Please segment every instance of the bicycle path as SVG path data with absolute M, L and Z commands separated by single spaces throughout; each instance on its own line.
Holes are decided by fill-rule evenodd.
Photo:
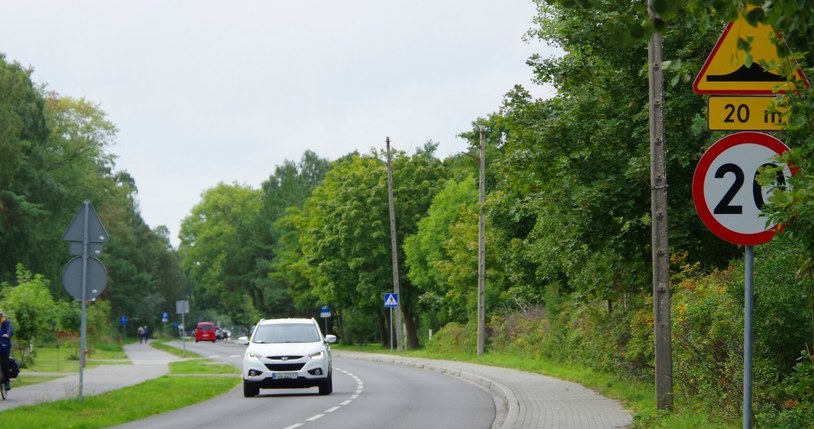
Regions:
M 132 364 L 106 364 L 84 370 L 83 374 L 82 393 L 83 397 L 91 396 L 134 385 L 155 378 L 163 376 L 169 372 L 169 363 L 180 360 L 177 356 L 154 348 L 148 344 L 129 344 L 124 346 L 124 350 Z M 44 402 L 79 398 L 79 372 L 68 374 L 53 374 L 31 373 L 22 368 L 20 376 L 33 375 L 56 375 L 61 377 L 47 382 L 21 387 L 15 387 L 13 379 L 11 384 L 12 388 L 8 393 L 6 400 L 0 400 L 0 411 L 26 405 L 32 405 Z

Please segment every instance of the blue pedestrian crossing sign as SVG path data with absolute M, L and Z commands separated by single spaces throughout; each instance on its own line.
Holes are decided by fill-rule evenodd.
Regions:
M 398 294 L 396 293 L 388 293 L 384 294 L 384 307 L 389 308 L 399 307 L 398 306 Z

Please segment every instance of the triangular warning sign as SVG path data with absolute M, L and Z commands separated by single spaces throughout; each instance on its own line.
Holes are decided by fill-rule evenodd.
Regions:
M 397 307 L 398 305 L 398 301 L 395 294 L 386 294 L 385 304 L 384 302 L 385 307 Z
M 776 33 L 770 25 L 759 23 L 755 26 L 750 25 L 741 14 L 738 19 L 728 24 L 700 71 L 693 84 L 693 90 L 699 94 L 762 94 L 769 95 L 777 93 L 784 93 L 793 87 L 780 70 L 785 63 L 792 60 L 788 58 L 782 58 L 778 53 L 778 47 L 772 40 L 776 38 Z M 745 66 L 746 52 L 738 48 L 738 39 L 750 40 L 752 61 L 749 67 Z M 796 70 L 794 78 L 807 86 L 809 82 L 797 64 L 792 63 Z M 768 70 L 763 68 L 764 62 L 773 66 Z

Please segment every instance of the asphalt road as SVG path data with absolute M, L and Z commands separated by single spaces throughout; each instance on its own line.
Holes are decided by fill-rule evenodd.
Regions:
M 262 389 L 258 398 L 243 398 L 242 385 L 214 399 L 193 406 L 116 427 L 132 429 L 139 428 L 171 429 L 202 428 L 222 429 L 230 427 L 276 429 L 368 429 L 458 429 L 489 428 L 496 416 L 493 398 L 479 387 L 456 378 L 420 369 L 371 362 L 334 358 L 334 392 L 326 397 L 318 395 L 317 388 L 276 390 Z M 220 342 L 215 344 L 207 343 L 187 343 L 186 348 L 217 361 L 241 367 L 243 346 Z

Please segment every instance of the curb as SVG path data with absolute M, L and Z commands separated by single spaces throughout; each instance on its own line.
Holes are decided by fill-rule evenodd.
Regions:
M 338 357 L 411 367 L 428 370 L 455 377 L 475 385 L 481 388 L 491 395 L 495 403 L 496 413 L 491 429 L 510 429 L 514 427 L 519 413 L 518 402 L 515 394 L 505 385 L 485 376 L 442 365 L 430 359 L 412 358 L 371 353 L 363 353 L 332 350 L 333 354 Z

